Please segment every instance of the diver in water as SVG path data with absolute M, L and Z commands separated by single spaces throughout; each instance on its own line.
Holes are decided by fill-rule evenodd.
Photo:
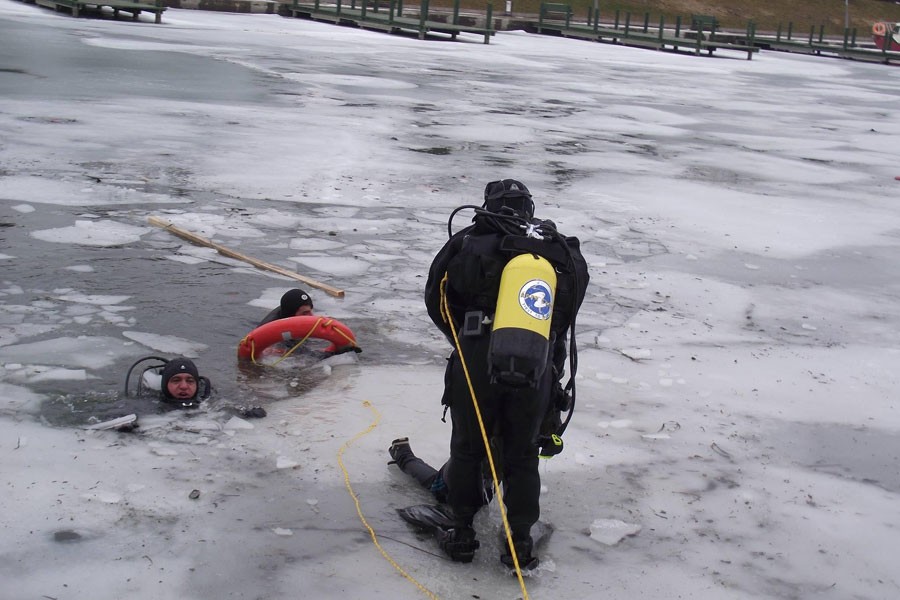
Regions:
M 200 404 L 210 397 L 212 389 L 209 379 L 200 375 L 194 362 L 187 358 L 179 356 L 170 360 L 159 356 L 147 356 L 137 360 L 128 370 L 125 378 L 124 397 L 142 399 L 157 393 L 159 400 L 158 411 L 199 408 Z M 134 413 L 92 424 L 87 429 L 115 429 L 121 431 L 131 431 L 137 428 L 138 410 Z M 137 372 L 138 365 L 143 365 L 142 369 Z M 132 379 L 132 375 L 136 375 L 134 383 Z
M 281 298 L 279 306 L 269 312 L 260 322 L 258 326 L 261 326 L 276 320 L 298 316 L 312 316 L 314 306 L 311 296 L 303 290 L 298 288 L 294 288 L 284 293 Z
M 209 379 L 200 375 L 196 364 L 188 358 L 180 356 L 170 359 L 157 356 L 148 356 L 140 359 L 131 366 L 126 375 L 125 396 L 144 396 L 158 390 L 160 402 L 167 408 L 196 408 L 202 402 L 210 397 L 212 389 Z M 137 373 L 137 384 L 132 384 L 131 379 L 137 367 L 143 363 L 150 363 Z
M 304 290 L 297 288 L 293 288 L 284 293 L 280 300 L 279 306 L 273 309 L 258 323 L 257 328 L 284 319 L 289 319 L 295 317 L 316 317 L 312 297 Z M 268 347 L 286 357 L 292 354 L 306 354 L 310 359 L 318 360 L 351 351 L 358 353 L 362 351 L 358 344 L 352 339 L 341 340 L 334 342 L 330 348 L 321 352 L 304 346 L 307 336 L 297 333 L 297 339 L 290 339 L 286 337 Z M 319 321 L 327 321 L 326 317 L 319 317 Z M 309 323 L 316 322 L 313 318 Z M 301 332 L 304 326 L 300 326 Z
M 200 391 L 200 383 L 202 379 L 195 364 L 190 359 L 183 357 L 176 357 L 166 363 L 161 372 L 161 400 L 165 403 L 172 404 L 182 408 L 193 408 L 201 401 L 209 396 L 210 387 L 207 378 L 206 395 L 201 398 L 197 398 Z
M 157 356 L 148 356 L 140 359 L 132 365 L 126 376 L 125 389 L 125 396 L 145 396 L 158 390 L 160 403 L 163 410 L 200 408 L 201 403 L 209 399 L 212 393 L 212 385 L 208 378 L 200 375 L 196 364 L 191 360 L 183 356 L 167 359 Z M 224 408 L 244 418 L 261 418 L 268 415 L 261 406 L 249 406 L 247 407 L 226 407 Z M 131 378 L 137 366 L 150 361 L 150 366 L 145 366 L 137 378 L 137 384 L 131 384 Z

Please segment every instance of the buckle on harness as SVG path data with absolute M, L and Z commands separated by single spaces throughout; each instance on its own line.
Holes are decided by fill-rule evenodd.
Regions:
M 484 334 L 485 315 L 483 311 L 469 311 L 465 313 L 461 332 L 461 336 L 468 337 L 480 336 Z
M 539 457 L 544 458 L 549 458 L 562 452 L 563 448 L 563 441 L 560 436 L 556 434 L 553 434 L 549 436 L 541 436 L 538 441 L 540 446 Z

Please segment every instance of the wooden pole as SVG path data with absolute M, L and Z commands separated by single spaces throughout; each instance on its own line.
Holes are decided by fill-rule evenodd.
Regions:
M 222 255 L 252 264 L 258 268 L 274 272 L 307 284 L 332 296 L 340 298 L 344 297 L 344 291 L 333 287 L 276 265 L 259 260 L 230 249 L 222 245 L 178 227 L 158 217 L 149 216 L 148 220 L 151 224 L 162 228 L 174 234 L 195 244 L 212 248 Z

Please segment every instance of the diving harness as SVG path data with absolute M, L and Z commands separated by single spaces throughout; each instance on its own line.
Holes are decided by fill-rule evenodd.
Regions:
M 551 402 L 537 441 L 540 449 L 539 455 L 546 458 L 559 454 L 563 448 L 562 436 L 572 417 L 575 405 L 575 376 L 577 369 L 577 350 L 575 332 L 575 319 L 580 303 L 577 263 L 565 237 L 558 232 L 553 221 L 534 221 L 519 215 L 510 209 L 493 212 L 474 205 L 466 205 L 455 208 L 448 220 L 448 236 L 453 237 L 452 222 L 458 212 L 472 208 L 479 223 L 503 236 L 500 250 L 513 256 L 502 270 L 494 315 L 486 317 L 480 312 L 466 314 L 462 329 L 462 334 L 485 325 L 492 325 L 488 368 L 492 382 L 499 382 L 514 387 L 537 387 L 547 367 L 552 335 L 550 330 L 554 305 L 557 295 L 558 273 L 571 272 L 574 285 L 570 298 L 568 337 L 569 378 L 565 386 L 561 386 L 555 366 Z M 568 412 L 564 421 L 557 415 Z

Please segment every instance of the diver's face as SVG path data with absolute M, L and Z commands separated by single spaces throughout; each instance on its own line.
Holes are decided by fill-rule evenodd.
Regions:
M 307 316 L 313 314 L 313 308 L 308 305 L 302 305 L 296 310 L 295 316 Z
M 168 382 L 167 387 L 169 395 L 176 399 L 183 400 L 193 398 L 197 391 L 197 381 L 192 375 L 185 373 L 174 375 Z

